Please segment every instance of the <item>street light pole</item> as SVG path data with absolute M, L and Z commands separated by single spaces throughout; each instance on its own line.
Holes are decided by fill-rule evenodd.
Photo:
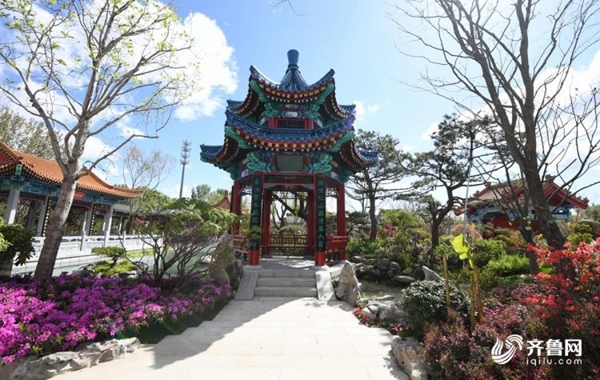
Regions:
M 182 198 L 184 180 L 185 170 L 186 165 L 189 164 L 189 161 L 191 149 L 191 142 L 186 139 L 186 140 L 183 141 L 182 148 L 180 163 L 182 164 L 182 171 L 180 189 L 179 198 Z

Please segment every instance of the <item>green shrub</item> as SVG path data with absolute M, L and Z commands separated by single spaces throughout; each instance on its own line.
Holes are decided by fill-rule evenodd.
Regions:
M 568 225 L 570 232 L 566 238 L 567 242 L 571 243 L 573 245 L 578 245 L 582 242 L 590 244 L 594 240 L 593 235 L 593 229 L 590 225 L 582 223 L 569 223 Z
M 448 319 L 445 289 L 445 284 L 441 282 L 429 281 L 418 281 L 413 283 L 405 290 L 403 303 L 403 307 L 408 316 L 407 321 L 412 327 L 418 330 L 422 330 L 425 324 L 435 322 L 444 322 Z M 468 297 L 454 286 L 450 284 L 450 296 L 451 306 L 464 321 L 468 319 L 470 306 Z
M 414 267 L 416 263 L 415 257 L 408 252 L 402 251 L 392 246 L 391 247 L 381 248 L 377 249 L 377 257 L 385 257 L 391 261 L 395 262 L 400 265 L 401 270 Z
M 350 259 L 356 256 L 374 256 L 377 250 L 381 244 L 381 239 L 377 239 L 372 242 L 367 238 L 363 237 L 359 237 L 355 238 L 351 238 L 347 245 L 347 254 Z
M 113 260 L 113 266 L 117 265 L 118 260 L 125 257 L 127 252 L 125 248 L 116 246 L 112 246 L 108 247 L 96 247 L 92 248 L 92 253 L 105 256 Z
M 3 223 L 0 226 L 0 235 L 4 243 L 0 245 L 0 261 L 10 261 L 15 260 L 15 265 L 23 265 L 27 260 L 31 258 L 34 253 L 33 242 L 33 231 L 25 229 L 23 226 L 16 224 L 7 225 Z
M 503 242 L 498 240 L 476 239 L 468 242 L 471 247 L 471 253 L 477 266 L 481 268 L 487 265 L 490 261 L 498 258 L 506 252 Z M 439 255 L 446 254 L 447 258 L 448 266 L 451 269 L 456 269 L 463 266 L 463 262 L 453 248 L 450 242 L 452 238 L 445 237 L 441 239 L 440 244 L 436 249 L 436 253 Z
M 482 268 L 488 264 L 491 260 L 495 260 L 497 259 L 506 252 L 504 245 L 501 241 L 493 240 L 480 239 L 476 239 L 471 242 L 471 252 L 473 256 L 475 262 L 478 267 Z
M 507 254 L 511 255 L 514 254 L 518 254 L 525 255 L 527 251 L 528 244 L 522 236 L 518 231 L 506 229 L 499 228 L 495 230 L 496 235 L 493 240 L 503 241 L 504 246 Z
M 105 261 L 94 264 L 91 269 L 94 273 L 109 276 L 118 275 L 116 274 L 134 271 L 136 270 L 136 266 L 132 263 L 128 261 L 121 261 L 115 264 L 109 261 Z
M 488 268 L 492 271 L 501 276 L 506 276 L 518 274 L 529 274 L 529 258 L 516 255 L 503 255 L 495 260 L 491 260 L 488 264 Z
M 295 224 L 287 224 L 282 227 L 275 232 L 275 233 L 284 234 L 301 234 L 305 233 L 305 232 L 302 226 Z

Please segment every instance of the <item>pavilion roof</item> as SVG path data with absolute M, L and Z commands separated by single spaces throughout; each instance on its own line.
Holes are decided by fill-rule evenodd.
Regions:
M 247 95 L 244 101 L 228 101 L 228 110 L 243 117 L 248 117 L 263 109 L 264 104 L 272 102 L 284 104 L 316 104 L 322 113 L 336 120 L 351 116 L 354 112 L 355 105 L 338 105 L 335 94 L 334 70 L 330 69 L 322 78 L 312 84 L 308 84 L 303 78 L 298 65 L 298 52 L 291 49 L 288 53 L 288 67 L 284 76 L 279 83 L 270 79 L 253 66 L 250 67 L 249 87 Z
M 523 201 L 525 194 L 525 188 L 522 181 L 518 180 L 513 180 L 510 184 L 506 182 L 495 184 L 487 184 L 485 188 L 475 193 L 468 201 L 468 209 L 474 209 L 504 202 Z M 579 197 L 570 193 L 567 189 L 562 189 L 559 185 L 554 182 L 554 177 L 548 176 L 543 183 L 543 186 L 545 195 L 553 206 L 557 206 L 565 203 L 577 208 L 584 210 L 588 208 L 588 199 Z M 462 207 L 456 210 L 456 213 L 462 213 Z
M 64 177 L 62 171 L 57 163 L 53 161 L 14 150 L 9 147 L 0 140 L 0 175 L 14 173 L 17 165 L 22 164 L 22 174 L 38 181 L 58 186 L 62 184 Z M 141 195 L 140 191 L 116 187 L 108 184 L 98 177 L 94 172 L 90 172 L 87 176 L 83 176 L 78 180 L 77 191 L 91 192 L 103 194 L 121 198 L 131 198 Z
M 300 73 L 298 62 L 298 52 L 291 49 L 288 53 L 288 66 L 285 74 L 280 83 L 272 81 L 253 66 L 250 67 L 250 73 L 248 93 L 244 101 L 229 101 L 226 109 L 225 136 L 223 145 L 201 145 L 201 159 L 233 173 L 236 169 L 234 164 L 244 159 L 249 152 L 258 150 L 288 153 L 298 153 L 320 151 L 331 154 L 334 160 L 352 172 L 377 164 L 378 152 L 357 151 L 353 140 L 354 136 L 355 105 L 338 105 L 335 95 L 334 71 L 330 70 L 314 84 L 308 84 Z M 304 120 L 306 128 L 288 128 L 268 124 L 272 118 L 279 120 Z

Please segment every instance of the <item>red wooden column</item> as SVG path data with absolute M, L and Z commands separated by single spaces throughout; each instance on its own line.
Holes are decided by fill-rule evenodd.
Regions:
M 307 196 L 307 253 L 306 251 L 307 256 L 315 256 L 315 237 L 316 233 L 315 212 L 315 201 L 314 190 L 312 191 L 308 191 Z
M 261 236 L 261 240 L 262 256 L 270 255 L 271 231 L 270 225 L 271 209 L 272 202 L 273 196 L 272 191 L 266 189 L 263 194 L 263 208 L 261 228 L 262 230 Z
M 345 203 L 345 194 L 344 183 L 339 183 L 337 190 L 337 236 L 346 236 L 346 226 Z M 340 255 L 340 260 L 346 260 L 346 250 L 344 249 Z
M 236 215 L 241 215 L 241 188 L 240 183 L 236 181 L 233 186 L 232 192 L 231 205 L 231 212 Z M 239 221 L 237 221 L 231 225 L 230 230 L 231 235 L 235 235 L 239 234 L 240 229 L 240 225 Z

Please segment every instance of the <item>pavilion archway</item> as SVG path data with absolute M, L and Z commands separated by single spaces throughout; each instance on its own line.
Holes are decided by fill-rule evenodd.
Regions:
M 357 150 L 354 141 L 355 105 L 338 105 L 335 94 L 334 70 L 330 70 L 318 81 L 310 85 L 303 79 L 298 66 L 298 52 L 292 49 L 288 53 L 288 68 L 280 83 L 273 82 L 255 68 L 251 66 L 248 93 L 244 101 L 227 101 L 224 145 L 212 146 L 202 145 L 201 159 L 229 172 L 234 182 L 232 193 L 231 211 L 241 215 L 241 198 L 245 195 L 250 196 L 250 209 L 249 235 L 240 235 L 240 225 L 233 225 L 231 231 L 238 250 L 247 250 L 249 265 L 259 265 L 261 255 L 269 255 L 271 250 L 279 246 L 305 247 L 307 255 L 314 256 L 315 266 L 324 266 L 328 260 L 345 260 L 347 240 L 345 229 L 345 182 L 357 172 L 377 163 L 378 157 L 377 152 Z M 271 232 L 270 213 L 273 200 L 273 193 L 278 191 L 306 192 L 308 207 L 306 236 L 294 238 L 274 236 Z M 327 235 L 326 225 L 328 196 L 336 198 L 336 226 L 335 233 Z
M 345 197 L 344 184 L 322 175 L 256 173 L 251 176 L 235 182 L 232 191 L 232 212 L 241 216 L 241 200 L 244 195 L 250 195 L 250 208 L 249 235 L 240 235 L 240 224 L 232 226 L 231 232 L 239 250 L 247 252 L 249 265 L 258 265 L 261 256 L 270 256 L 273 248 L 304 249 L 306 255 L 313 257 L 317 266 L 323 266 L 328 262 L 346 260 L 346 245 L 348 240 L 345 229 Z M 273 194 L 280 191 L 289 192 L 306 192 L 307 212 L 306 233 L 298 235 L 286 234 L 272 234 L 271 213 L 274 198 Z M 335 234 L 327 234 L 327 197 L 336 198 L 336 229 Z

